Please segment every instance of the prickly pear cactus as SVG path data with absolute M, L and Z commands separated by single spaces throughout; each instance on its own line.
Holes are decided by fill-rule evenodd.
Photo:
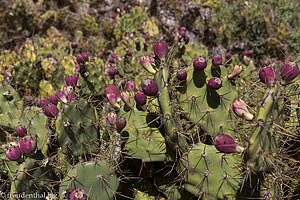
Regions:
M 75 100 L 65 107 L 58 118 L 56 122 L 56 130 L 58 133 L 58 145 L 62 148 L 64 153 L 70 157 L 70 158 L 75 157 L 88 156 L 86 155 L 96 154 L 99 150 L 99 129 L 97 124 L 98 118 L 96 111 L 83 99 L 78 99 L 80 100 Z
M 79 163 L 72 168 L 68 173 L 66 177 L 60 185 L 60 196 L 62 197 L 65 192 L 68 188 L 78 188 L 83 190 L 88 193 L 88 198 L 98 200 L 108 200 L 112 199 L 116 196 L 116 192 L 119 186 L 119 180 L 113 166 L 110 166 L 110 164 L 104 161 L 100 161 L 96 162 L 84 163 Z
M 244 178 L 241 175 L 241 169 L 237 162 L 238 155 L 234 156 L 229 154 L 225 155 L 216 150 L 214 146 L 210 146 L 203 144 L 199 143 L 192 146 L 192 147 L 184 157 L 182 157 L 181 164 L 179 175 L 181 171 L 183 174 L 184 188 L 191 193 L 200 198 L 207 199 L 234 199 L 240 189 L 240 186 Z

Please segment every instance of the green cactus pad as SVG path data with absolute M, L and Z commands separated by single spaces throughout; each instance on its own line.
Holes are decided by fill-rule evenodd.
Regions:
M 60 195 L 62 196 L 63 192 L 70 188 L 78 188 L 83 190 L 87 192 L 87 196 L 91 199 L 98 200 L 110 200 L 114 197 L 119 185 L 119 181 L 116 174 L 115 169 L 106 162 L 97 162 L 95 163 L 81 163 L 77 164 L 74 168 L 69 171 L 66 178 L 62 182 L 60 186 Z
M 122 130 L 121 136 L 126 140 L 125 144 L 125 148 L 130 156 L 133 158 L 141 159 L 144 162 L 149 162 L 164 161 L 166 158 L 166 149 L 165 140 L 158 129 L 159 125 L 156 121 L 157 119 L 154 114 L 151 114 L 143 111 L 137 110 L 136 108 L 127 112 L 122 108 L 118 116 L 125 118 L 127 123 L 126 127 Z
M 60 147 L 62 147 L 64 153 L 71 157 L 78 157 L 83 156 L 89 154 L 97 153 L 99 149 L 99 129 L 96 123 L 98 120 L 96 111 L 83 99 L 78 100 L 74 100 L 71 104 L 67 106 L 57 119 L 56 124 L 56 129 L 59 134 L 58 139 L 58 143 Z
M 0 86 L 0 123 L 2 126 L 6 126 L 14 128 L 16 127 L 21 116 L 21 112 L 23 108 L 23 102 L 20 98 L 18 94 L 12 87 L 8 86 Z
M 184 180 L 184 188 L 189 192 L 200 198 L 201 197 L 204 199 L 226 199 L 226 197 L 233 200 L 239 190 L 242 179 L 241 172 L 236 164 L 236 160 L 232 155 L 228 154 L 223 154 L 218 151 L 214 146 L 208 146 L 203 144 L 199 144 L 192 147 L 187 155 L 180 160 L 182 165 L 181 170 L 185 171 Z
M 23 192 L 27 194 L 33 194 L 36 192 L 41 194 L 54 191 L 54 186 L 58 184 L 58 179 L 52 167 L 49 163 L 45 162 L 44 157 L 41 152 L 37 152 L 34 156 L 26 161 L 20 165 L 18 174 L 14 177 L 11 186 L 11 194 L 22 194 Z M 34 198 L 29 196 L 23 199 L 32 199 Z
M 234 82 L 228 79 L 227 75 L 231 73 L 223 66 L 216 69 L 211 69 L 211 61 L 208 60 L 207 68 L 203 71 L 195 69 L 189 69 L 188 71 L 186 85 L 182 85 L 179 89 L 180 93 L 180 104 L 182 107 L 187 118 L 195 123 L 200 125 L 204 131 L 210 135 L 215 137 L 219 133 L 224 133 L 234 129 L 234 125 L 237 118 L 231 110 L 231 105 L 238 96 L 235 86 Z M 217 91 L 209 89 L 207 86 L 207 82 L 210 78 L 215 76 L 220 77 L 223 86 L 219 89 Z

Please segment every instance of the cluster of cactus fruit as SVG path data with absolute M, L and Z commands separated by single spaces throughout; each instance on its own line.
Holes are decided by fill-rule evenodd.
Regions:
M 288 62 L 279 66 L 262 67 L 258 73 L 260 87 L 265 88 L 263 99 L 256 101 L 257 106 L 249 111 L 246 102 L 250 99 L 242 99 L 245 95 L 240 81 L 243 70 L 251 65 L 237 63 L 233 55 L 228 54 L 209 57 L 204 49 L 192 53 L 199 56 L 191 59 L 184 59 L 184 68 L 175 54 L 184 48 L 183 57 L 189 54 L 190 43 L 182 45 L 182 40 L 170 47 L 165 41 L 153 44 L 154 55 L 149 54 L 139 57 L 140 64 L 146 71 L 147 77 L 143 80 L 129 80 L 118 85 L 113 84 L 118 71 L 110 71 L 118 56 L 114 55 L 107 60 L 110 85 L 98 85 L 99 79 L 86 79 L 102 72 L 101 68 L 90 70 L 94 65 L 90 53 L 77 55 L 75 74 L 66 77 L 62 91 L 39 99 L 35 106 L 22 109 L 23 105 L 22 101 L 12 87 L 1 85 L 1 126 L 9 128 L 16 128 L 13 135 L 8 131 L 5 139 L 6 143 L 0 147 L 5 150 L 6 158 L 1 157 L 3 163 L 0 167 L 11 174 L 11 193 L 57 191 L 62 199 L 108 199 L 124 197 L 122 181 L 126 184 L 130 178 L 126 176 L 126 167 L 122 168 L 122 163 L 128 160 L 141 162 L 136 168 L 141 170 L 139 175 L 147 181 L 147 176 L 156 177 L 160 170 L 150 166 L 159 163 L 166 167 L 173 166 L 164 176 L 174 179 L 168 183 L 160 182 L 158 177 L 154 184 L 162 197 L 172 199 L 202 198 L 207 199 L 226 199 L 247 197 L 255 190 L 260 192 L 264 184 L 264 179 L 260 186 L 248 184 L 251 178 L 264 173 L 266 177 L 276 169 L 278 152 L 278 124 L 282 124 L 284 100 L 291 93 L 297 93 L 299 68 L 297 62 Z M 89 102 L 81 95 L 90 90 L 92 94 L 99 90 L 95 87 L 104 88 L 103 93 L 94 95 L 106 97 L 106 101 L 102 104 L 106 109 L 95 108 L 96 102 Z M 269 198 L 280 198 L 280 194 L 272 191 Z M 254 53 L 249 51 L 243 54 L 249 58 Z M 141 174 L 144 170 L 150 170 L 149 175 Z M 99 124 L 107 120 L 107 127 Z M 141 43 L 134 41 L 138 50 Z M 249 172 L 248 177 L 241 176 Z M 104 56 L 101 51 L 98 56 Z M 89 88 L 94 83 L 93 89 Z
M 0 172 L 9 184 L 8 193 L 13 194 L 49 193 L 47 199 L 69 199 L 73 200 L 98 199 L 152 199 L 151 195 L 163 199 L 280 199 L 288 194 L 283 194 L 284 188 L 290 194 L 295 191 L 283 185 L 284 179 L 278 181 L 277 177 L 284 171 L 299 167 L 299 163 L 288 158 L 299 158 L 299 152 L 288 145 L 297 142 L 299 121 L 299 71 L 300 57 L 288 59 L 286 63 L 268 63 L 257 71 L 251 58 L 254 54 L 253 50 L 243 51 L 243 61 L 239 60 L 237 55 L 209 55 L 205 46 L 194 44 L 187 35 L 187 29 L 182 27 L 174 31 L 175 39 L 173 44 L 164 41 L 154 42 L 147 33 L 143 36 L 137 31 L 147 18 L 138 1 L 130 14 L 120 9 L 114 32 L 120 43 L 114 52 L 80 53 L 80 45 L 75 42 L 63 43 L 59 46 L 63 52 L 53 50 L 59 67 L 52 67 L 48 53 L 46 60 L 42 55 L 48 45 L 40 43 L 38 48 L 28 44 L 11 54 L 6 52 L 3 66 L 7 67 L 3 83 L 0 87 Z M 299 188 L 299 182 L 290 178 L 288 184 Z M 30 103 L 23 93 L 33 96 L 34 101 Z M 87 18 L 81 22 L 90 21 L 95 22 Z M 121 32 L 126 32 L 123 38 Z

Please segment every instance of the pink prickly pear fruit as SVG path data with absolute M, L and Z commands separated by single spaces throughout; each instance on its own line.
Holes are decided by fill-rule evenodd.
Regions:
M 61 92 L 57 93 L 57 97 L 60 98 L 58 99 L 64 103 L 68 103 L 67 102 L 66 96 L 64 92 Z
M 75 95 L 71 93 L 66 96 L 67 102 L 71 102 L 74 98 L 75 100 Z
M 225 56 L 226 59 L 228 60 L 232 58 L 232 55 L 229 53 L 228 52 Z
M 48 117 L 54 118 L 58 116 L 59 112 L 57 107 L 53 104 L 49 103 L 51 104 L 48 104 L 48 105 L 44 107 L 44 114 Z
M 233 110 L 236 115 L 244 119 L 249 120 L 249 121 L 253 119 L 254 117 L 249 111 L 246 104 L 243 100 L 237 100 L 233 102 L 232 107 Z
M 21 126 L 17 128 L 16 131 L 16 132 L 19 137 L 23 137 L 27 134 L 27 130 L 25 126 Z
M 85 200 L 87 199 L 87 195 L 85 191 L 80 189 L 75 189 L 75 191 L 74 189 L 70 195 L 70 200 Z
M 291 81 L 295 78 L 296 78 L 299 73 L 299 68 L 296 63 L 292 62 L 290 62 L 282 66 L 281 71 L 281 75 L 283 79 L 287 81 Z
M 152 74 L 156 74 L 156 70 L 155 70 L 150 62 L 150 60 L 149 56 L 143 56 L 142 58 L 141 56 L 140 63 L 143 67 L 145 69 L 150 73 Z
M 115 76 L 117 74 L 118 70 L 118 68 L 116 67 L 112 68 L 109 68 L 108 70 L 108 74 L 111 76 Z
M 70 76 L 66 77 L 65 83 L 66 81 L 67 86 L 75 86 L 77 82 L 77 80 L 75 76 Z
M 235 65 L 233 71 L 228 76 L 229 79 L 232 79 L 236 77 L 241 73 L 243 69 L 241 65 Z
M 101 50 L 99 53 L 98 51 L 98 56 L 101 57 L 103 56 L 103 52 Z
M 158 92 L 158 86 L 156 81 L 152 79 L 146 79 L 141 85 L 141 87 L 144 93 L 148 96 L 156 96 Z
M 147 96 L 141 91 L 137 91 L 135 95 L 135 99 L 136 103 L 140 106 L 144 106 L 146 104 L 147 100 Z
M 22 154 L 21 150 L 19 146 L 19 143 L 17 142 L 10 142 L 8 146 L 8 149 L 6 151 L 6 155 L 8 159 L 12 161 L 16 161 L 20 159 Z
M 73 42 L 72 41 L 71 46 L 73 49 L 77 48 L 77 43 Z
M 126 125 L 126 121 L 125 118 L 118 118 L 116 122 L 116 123 L 117 132 L 119 133 L 124 129 Z
M 44 97 L 45 98 L 40 99 L 38 103 L 38 107 L 44 107 L 47 103 L 48 105 L 49 101 L 48 98 Z
M 187 73 L 185 69 L 181 69 L 177 71 L 177 79 L 183 81 L 187 79 Z
M 109 123 L 112 125 L 116 124 L 117 118 L 118 115 L 116 113 L 112 112 L 110 112 L 109 114 L 108 112 L 107 118 Z
M 107 99 L 112 106 L 116 108 L 120 108 L 120 106 L 118 102 L 122 101 L 121 100 L 121 96 L 119 91 L 117 87 L 113 85 L 108 87 L 105 90 L 105 95 L 107 98 Z
M 239 153 L 243 151 L 245 149 L 243 148 L 238 146 L 235 141 L 232 137 L 226 134 L 220 134 L 222 135 L 218 135 L 215 139 L 214 146 L 215 144 L 216 149 L 223 153 Z
M 164 60 L 168 52 L 168 44 L 166 42 L 162 41 L 160 42 L 158 42 L 154 44 L 153 48 L 154 52 L 156 55 L 160 60 Z
M 29 154 L 33 153 L 36 149 L 37 147 L 37 143 L 36 139 L 35 139 L 31 136 L 27 136 L 25 137 L 24 137 L 20 143 L 20 148 L 24 153 Z
M 208 87 L 214 90 L 217 90 L 222 87 L 222 82 L 220 78 L 216 77 L 212 77 L 212 78 L 208 80 Z
M 218 56 L 213 56 L 212 59 L 212 64 L 218 66 L 222 64 L 222 56 L 220 55 L 216 55 Z
M 59 100 L 58 96 L 54 94 L 55 95 L 52 95 L 49 99 L 49 101 L 55 105 L 57 105 L 59 101 Z
M 253 55 L 253 50 L 248 50 L 250 51 L 244 51 L 244 56 L 248 56 L 248 57 Z
M 133 108 L 133 105 L 130 101 L 130 95 L 128 91 L 124 91 L 121 93 L 121 97 L 123 101 L 129 108 Z
M 77 63 L 80 64 L 84 64 L 85 63 L 85 59 L 83 55 L 78 55 L 76 58 Z
M 259 72 L 259 77 L 262 82 L 266 84 L 270 84 L 270 83 L 274 82 L 275 78 L 275 72 L 273 68 L 271 67 L 263 67 L 265 68 L 261 68 Z
M 207 61 L 205 57 L 201 56 L 200 56 L 196 58 L 195 58 L 193 62 L 193 64 L 194 68 L 198 69 L 203 70 L 207 67 Z
M 127 91 L 135 91 L 135 82 L 133 81 L 129 81 L 127 82 L 126 83 L 124 89 Z

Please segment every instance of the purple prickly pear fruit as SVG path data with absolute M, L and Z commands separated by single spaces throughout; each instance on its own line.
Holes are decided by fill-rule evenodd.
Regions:
M 116 124 L 117 116 L 119 115 L 115 114 L 117 113 L 112 112 L 108 113 L 107 118 L 109 123 L 112 125 Z
M 143 56 L 142 58 L 141 56 L 140 63 L 143 67 L 145 69 L 150 73 L 153 74 L 157 73 L 156 72 L 156 71 L 153 67 L 150 62 L 150 60 L 149 56 Z
M 222 82 L 220 78 L 216 77 L 212 77 L 209 81 L 208 79 L 208 87 L 214 90 L 217 90 L 222 87 Z
M 58 116 L 59 112 L 56 106 L 55 105 L 50 103 L 49 105 L 48 103 L 48 105 L 44 107 L 44 114 L 48 117 L 54 118 Z
M 220 134 L 222 135 L 218 135 L 215 139 L 214 146 L 215 144 L 216 149 L 223 153 L 234 153 L 241 152 L 245 149 L 243 148 L 238 146 L 235 141 L 232 137 L 226 134 Z
M 61 92 L 57 93 L 57 97 L 60 98 L 58 99 L 64 103 L 68 103 L 67 102 L 66 96 L 64 92 Z
M 131 55 L 132 57 L 133 51 L 129 51 L 127 48 L 126 55 L 130 57 Z
M 124 129 L 126 125 L 126 121 L 125 118 L 118 118 L 116 122 L 116 123 L 117 132 L 119 133 Z
M 122 101 L 121 100 L 121 96 L 119 91 L 117 87 L 113 85 L 108 87 L 105 90 L 105 95 L 107 98 L 107 99 L 112 106 L 116 108 L 120 108 L 120 106 L 118 102 Z
M 124 89 L 127 91 L 135 91 L 135 82 L 133 81 L 129 81 L 127 82 L 126 83 Z
M 77 63 L 80 64 L 84 64 L 85 63 L 85 59 L 83 55 L 78 55 L 76 58 Z
M 69 50 L 70 48 L 69 44 L 68 46 L 67 44 L 65 47 L 66 50 Z
M 48 105 L 49 101 L 48 98 L 44 97 L 45 98 L 40 99 L 38 103 L 38 107 L 44 107 L 47 103 Z
M 86 56 L 89 57 L 91 56 L 91 54 L 88 50 L 88 52 L 86 52 Z
M 212 59 L 212 64 L 218 66 L 222 64 L 222 56 L 220 55 L 216 55 L 218 56 L 213 56 Z
M 71 46 L 73 49 L 77 48 L 77 43 L 73 42 L 72 41 Z
M 275 78 L 275 72 L 273 68 L 271 67 L 263 67 L 265 68 L 261 68 L 259 72 L 259 77 L 262 82 L 266 84 L 270 84 L 270 83 L 274 82 Z
M 138 105 L 142 106 L 146 104 L 147 100 L 147 96 L 141 91 L 137 91 L 135 95 L 135 100 Z
M 244 51 L 244 56 L 247 56 L 248 57 L 253 55 L 253 50 L 248 50 L 250 51 Z
M 6 151 L 6 155 L 8 159 L 12 161 L 16 161 L 20 159 L 22 154 L 21 150 L 19 146 L 19 143 L 17 142 L 10 142 L 8 146 L 8 149 Z
M 114 63 L 114 58 L 109 58 L 109 62 L 112 63 Z
M 232 108 L 235 114 L 240 117 L 247 120 L 252 120 L 254 117 L 249 111 L 246 104 L 243 100 L 237 100 L 232 103 Z
M 177 79 L 183 81 L 187 79 L 187 73 L 185 69 L 181 69 L 177 71 Z
M 71 102 L 74 98 L 75 100 L 75 95 L 71 93 L 66 96 L 67 102 Z
M 111 76 L 115 76 L 117 74 L 118 70 L 118 68 L 116 67 L 112 68 L 109 68 L 108 70 L 108 74 Z
M 27 136 L 25 137 L 24 137 L 20 143 L 20 148 L 22 151 L 23 152 L 27 154 L 31 154 L 32 153 L 36 150 L 37 146 L 37 141 L 31 136 Z
M 186 36 L 186 32 L 184 31 L 180 31 L 179 34 L 180 36 L 185 37 Z
M 49 99 L 49 101 L 55 105 L 57 105 L 59 101 L 59 100 L 58 96 L 54 94 L 55 95 L 52 95 Z
M 200 70 L 204 70 L 207 66 L 207 61 L 205 57 L 201 56 L 200 56 L 196 58 L 195 58 L 193 62 L 194 69 L 195 68 Z
M 101 57 L 103 56 L 103 52 L 101 50 L 99 53 L 98 51 L 98 56 Z
M 164 60 L 168 52 L 168 46 L 166 42 L 162 41 L 163 42 L 158 42 L 154 44 L 153 48 L 154 52 L 156 55 L 160 60 Z
M 184 38 L 185 44 L 188 44 L 190 39 L 188 36 L 185 36 Z
M 225 57 L 227 60 L 231 59 L 232 55 L 229 53 L 228 52 L 225 56 Z
M 72 76 L 68 76 L 68 78 L 67 76 L 65 81 L 67 85 L 68 86 L 75 86 L 77 82 L 77 81 L 76 77 Z
M 241 73 L 243 69 L 241 65 L 235 65 L 233 71 L 228 76 L 229 79 L 232 79 L 236 77 Z
M 294 80 L 292 79 L 296 78 L 299 73 L 299 68 L 296 63 L 292 62 L 290 62 L 286 64 L 281 68 L 281 75 L 284 80 L 289 81 Z
M 19 137 L 23 137 L 27 134 L 27 130 L 25 126 L 20 126 L 22 127 L 18 127 L 16 130 L 16 132 Z
M 70 200 L 85 200 L 87 199 L 87 195 L 85 191 L 80 189 L 75 189 L 70 195 Z
M 135 43 L 137 46 L 140 45 L 140 41 L 138 40 L 136 40 Z
M 270 62 L 268 61 L 262 61 L 262 65 L 265 66 L 271 65 L 270 64 Z
M 141 85 L 141 87 L 144 93 L 149 96 L 156 96 L 158 92 L 158 86 L 155 80 L 151 79 L 146 79 Z
M 150 35 L 149 34 L 145 34 L 144 37 L 145 39 L 149 39 L 150 37 Z

